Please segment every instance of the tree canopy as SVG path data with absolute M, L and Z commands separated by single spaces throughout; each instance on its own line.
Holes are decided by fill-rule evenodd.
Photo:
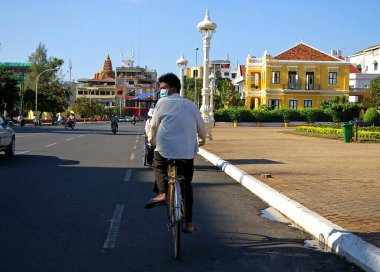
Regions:
M 12 75 L 12 71 L 9 70 L 3 67 L 0 67 L 0 110 L 1 114 L 5 109 L 8 113 L 12 114 L 12 112 L 15 107 L 15 106 L 19 99 L 17 83 L 17 78 Z
M 31 110 L 35 109 L 35 102 L 36 82 L 38 85 L 37 100 L 39 112 L 49 112 L 53 117 L 59 112 L 65 111 L 68 106 L 68 101 L 71 94 L 69 89 L 65 87 L 62 80 L 62 76 L 57 73 L 58 69 L 54 70 L 57 67 L 61 67 L 64 61 L 55 57 L 48 57 L 47 50 L 44 45 L 40 43 L 35 52 L 30 55 L 28 60 L 31 64 L 31 73 L 29 74 L 25 84 L 27 88 L 24 96 L 25 108 Z M 52 69 L 49 71 L 45 70 Z
M 370 86 L 370 90 L 372 97 L 372 105 L 375 107 L 379 107 L 380 105 L 380 77 L 377 77 L 373 79 L 372 78 Z

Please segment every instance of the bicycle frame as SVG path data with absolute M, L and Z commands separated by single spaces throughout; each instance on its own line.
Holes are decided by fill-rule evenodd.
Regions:
M 180 259 L 180 233 L 182 229 L 182 224 L 184 220 L 185 210 L 185 206 L 184 197 L 182 197 L 184 194 L 183 190 L 184 186 L 181 186 L 181 182 L 183 179 L 183 177 L 179 177 L 177 173 L 177 166 L 176 161 L 169 162 L 168 171 L 168 187 L 167 208 L 168 218 L 169 222 L 168 227 L 172 228 L 172 230 L 174 241 L 174 254 L 176 259 Z

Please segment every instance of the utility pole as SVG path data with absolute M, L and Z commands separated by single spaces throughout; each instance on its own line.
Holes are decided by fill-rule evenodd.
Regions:
M 69 76 L 70 88 L 70 92 L 72 96 L 72 63 L 70 58 L 69 60 Z

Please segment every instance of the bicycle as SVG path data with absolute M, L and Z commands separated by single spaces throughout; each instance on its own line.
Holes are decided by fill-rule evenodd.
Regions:
M 171 227 L 174 243 L 174 255 L 175 259 L 180 260 L 180 234 L 182 230 L 182 226 L 185 220 L 185 200 L 183 196 L 185 195 L 184 190 L 184 176 L 177 176 L 177 167 L 181 160 L 168 160 L 168 192 L 166 200 L 167 207 L 168 223 L 168 230 L 169 232 Z

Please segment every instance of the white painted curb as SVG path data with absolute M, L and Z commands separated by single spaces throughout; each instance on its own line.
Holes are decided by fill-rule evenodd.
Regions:
M 299 203 L 289 198 L 282 194 L 226 161 L 207 151 L 200 147 L 198 154 L 202 156 L 244 186 L 271 206 L 276 209 L 305 230 L 329 247 L 334 252 L 359 266 L 363 269 L 370 272 L 380 272 L 380 249 L 362 239 L 319 215 L 303 206 Z

